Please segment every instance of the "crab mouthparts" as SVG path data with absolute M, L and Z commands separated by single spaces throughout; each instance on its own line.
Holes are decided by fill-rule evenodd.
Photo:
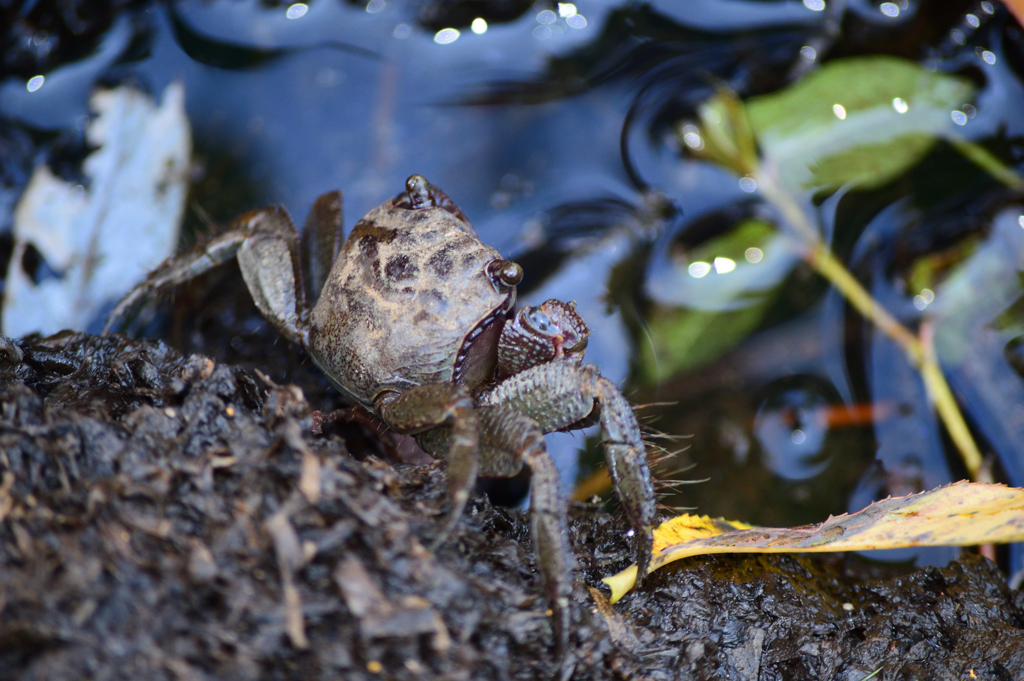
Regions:
M 514 308 L 515 294 L 514 289 L 506 298 L 502 305 L 475 326 L 471 332 L 465 337 L 456 359 L 453 374 L 453 382 L 476 387 L 492 377 L 497 363 L 497 349 L 499 336 L 510 311 Z

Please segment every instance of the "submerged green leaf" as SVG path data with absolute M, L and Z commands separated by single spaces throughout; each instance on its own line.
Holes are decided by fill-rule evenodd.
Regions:
M 743 176 L 754 173 L 759 165 L 752 152 L 755 139 L 761 150 L 761 169 L 777 173 L 790 191 L 834 189 L 847 184 L 869 189 L 887 183 L 917 163 L 941 138 L 960 139 L 952 115 L 975 95 L 975 87 L 965 78 L 929 70 L 913 62 L 883 55 L 833 60 L 788 88 L 742 102 L 731 92 L 721 91 L 699 108 L 701 142 L 695 153 Z M 680 127 L 682 140 L 693 149 L 684 132 L 691 126 Z
M 647 317 L 649 342 L 640 344 L 639 359 L 642 376 L 647 383 L 658 383 L 679 372 L 709 363 L 732 348 L 756 328 L 774 299 L 778 288 L 800 257 L 771 223 L 755 218 L 740 222 L 727 233 L 698 245 L 666 267 L 652 271 L 646 285 L 646 294 L 655 302 Z
M 716 96 L 706 101 L 698 110 L 702 132 L 702 147 L 699 153 L 705 158 L 731 170 L 740 175 L 748 175 L 755 172 L 757 165 L 756 142 L 743 102 L 730 90 L 721 89 Z M 684 125 L 680 130 L 680 137 L 686 143 L 686 132 L 689 126 Z
M 763 152 L 763 163 L 777 168 L 785 184 L 793 189 L 827 189 L 852 184 L 862 187 L 880 186 L 906 171 L 929 151 L 937 139 L 956 132 L 951 114 L 974 96 L 974 87 L 966 78 L 930 71 L 915 63 L 883 55 L 831 61 L 788 89 L 748 100 L 746 113 Z
M 1005 343 L 1017 332 L 1020 321 L 1005 313 L 1022 297 L 1021 283 L 1017 277 L 1024 254 L 1024 234 L 1021 207 L 1012 207 L 1000 212 L 993 220 L 990 232 L 983 240 L 971 239 L 964 241 L 974 249 L 961 260 L 934 292 L 935 302 L 927 308 L 937 325 L 935 345 L 940 360 L 951 366 L 960 366 L 970 358 L 977 356 L 979 339 L 985 334 L 996 333 L 1003 337 L 1001 343 Z M 1001 389 L 997 394 L 1006 395 Z
M 709 363 L 734 347 L 757 327 L 768 307 L 765 302 L 738 310 L 722 312 L 711 312 L 686 308 L 657 308 L 648 319 L 649 343 L 641 344 L 639 355 L 643 380 L 649 384 L 661 383 L 677 373 Z

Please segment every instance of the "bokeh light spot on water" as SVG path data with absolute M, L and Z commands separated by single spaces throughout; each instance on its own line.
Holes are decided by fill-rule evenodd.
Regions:
M 897 97 L 892 100 L 892 104 L 895 111 L 902 114 L 907 112 L 909 108 L 907 101 L 901 98 Z
M 551 37 L 552 31 L 550 27 L 545 25 L 542 25 L 535 27 L 532 33 L 535 38 L 539 40 L 544 40 Z
M 967 115 L 962 111 L 956 110 L 951 112 L 951 118 L 955 124 L 962 126 L 966 125 L 967 119 Z
M 584 29 L 587 25 L 587 20 L 583 15 L 579 14 L 575 14 L 571 16 L 566 18 L 567 25 L 571 28 L 578 29 Z
M 878 7 L 881 13 L 888 17 L 895 18 L 899 16 L 900 8 L 894 2 L 884 2 Z
M 40 89 L 43 85 L 45 81 L 45 76 L 41 75 L 36 75 L 29 79 L 26 84 L 26 88 L 29 93 L 34 92 Z
M 1024 228 L 1024 214 L 1023 214 L 1019 216 L 1018 221 L 1023 230 Z
M 437 32 L 434 37 L 434 42 L 444 45 L 449 44 L 457 40 L 461 34 L 456 28 L 444 28 Z
M 558 13 L 561 18 L 567 18 L 573 16 L 577 14 L 577 8 L 575 4 L 571 3 L 564 3 L 560 2 L 558 5 Z
M 688 124 L 682 127 L 682 138 L 684 143 L 688 147 L 694 150 L 699 151 L 704 148 L 704 143 L 696 126 L 692 124 Z
M 964 45 L 966 41 L 965 35 L 961 30 L 957 29 L 952 29 L 950 32 L 950 39 L 958 45 Z
M 384 10 L 386 6 L 385 0 L 369 0 L 366 6 L 366 11 L 371 14 L 378 13 Z
M 752 247 L 745 250 L 745 259 L 749 262 L 753 264 L 759 263 L 763 258 L 763 252 L 760 248 Z
M 847 113 L 845 107 L 840 104 L 834 104 L 832 108 L 835 115 L 841 120 L 845 120 Z
M 688 273 L 695 278 L 702 278 L 708 274 L 712 269 L 711 264 L 702 261 L 698 261 L 690 264 L 687 269 Z
M 972 13 L 968 13 L 965 17 L 965 22 L 973 28 L 980 28 L 980 21 L 978 17 Z
M 996 55 L 992 52 L 988 50 L 979 49 L 978 56 L 986 63 L 993 66 L 996 62 Z
M 472 21 L 471 26 L 471 30 L 476 34 L 482 34 L 487 31 L 488 27 L 486 20 L 480 17 L 477 17 Z
M 804 6 L 813 11 L 823 11 L 825 8 L 825 2 L 822 0 L 803 0 Z
M 913 302 L 916 309 L 923 310 L 934 301 L 935 297 L 934 293 L 931 289 L 925 288 L 919 294 L 915 296 Z
M 308 5 L 304 3 L 294 3 L 287 8 L 286 13 L 286 18 L 291 19 L 298 19 L 305 15 L 308 11 Z
M 537 14 L 536 20 L 541 24 L 545 25 L 549 25 L 554 24 L 558 17 L 554 11 L 550 10 L 543 10 Z
M 741 190 L 748 193 L 752 193 L 756 191 L 757 187 L 757 183 L 753 178 L 745 176 L 739 180 L 739 186 Z
M 393 37 L 400 40 L 406 39 L 410 36 L 412 31 L 411 27 L 405 24 L 398 24 L 393 31 Z
M 995 10 L 994 5 L 986 0 L 980 3 L 981 9 L 986 13 L 990 15 L 994 14 Z
M 811 46 L 806 45 L 800 48 L 800 58 L 806 62 L 811 63 L 815 61 L 817 57 L 817 52 L 815 48 Z
M 736 262 L 730 258 L 722 257 L 716 257 L 713 261 L 712 265 L 717 274 L 724 274 L 730 272 L 736 269 Z

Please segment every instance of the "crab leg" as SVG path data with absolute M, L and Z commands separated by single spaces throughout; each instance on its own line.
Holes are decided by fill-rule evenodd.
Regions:
M 653 528 L 655 524 L 655 507 L 653 486 L 645 448 L 636 418 L 628 402 L 614 384 L 599 374 L 594 380 L 594 394 L 600 405 L 602 433 L 602 439 L 610 472 L 619 498 L 637 533 L 637 584 L 641 584 L 646 576 L 653 547 Z
M 560 658 L 567 649 L 570 626 L 569 600 L 572 590 L 574 559 L 568 536 L 567 502 L 563 495 L 559 473 L 547 451 L 543 435 L 535 420 L 504 406 L 479 407 L 481 426 L 481 474 L 486 476 L 509 477 L 516 475 L 525 463 L 531 470 L 531 504 L 530 513 L 531 531 L 537 563 L 544 578 L 546 592 L 553 612 L 557 654 Z
M 442 455 L 446 458 L 450 503 L 450 509 L 440 532 L 432 542 L 431 548 L 436 548 L 444 543 L 456 525 L 474 488 L 479 469 L 478 449 L 480 438 L 480 424 L 468 389 L 455 384 L 440 383 L 415 386 L 400 394 L 388 393 L 377 400 L 376 410 L 388 425 L 401 434 L 418 434 L 446 424 L 451 426 L 448 448 Z
M 559 474 L 547 451 L 543 434 L 535 420 L 504 406 L 477 407 L 480 429 L 479 452 L 479 474 L 488 477 L 513 477 L 526 465 L 531 468 L 531 531 L 537 565 L 542 575 L 553 614 L 557 653 L 561 658 L 568 646 L 570 613 L 569 600 L 572 591 L 574 560 L 568 534 L 567 504 L 562 492 Z M 452 430 L 444 427 L 425 431 L 417 441 L 428 451 L 443 453 L 451 446 Z
M 603 445 L 616 491 L 637 536 L 638 582 L 646 575 L 653 547 L 653 529 L 655 522 L 654 493 L 644 445 L 637 421 L 628 402 L 614 385 L 600 374 L 596 367 L 563 361 L 555 361 L 533 367 L 513 376 L 480 397 L 482 404 L 502 405 L 533 418 L 545 433 L 566 429 L 586 419 L 595 409 L 599 409 Z
M 552 605 L 556 643 L 556 653 L 560 658 L 567 648 L 570 625 L 569 599 L 572 591 L 572 571 L 574 563 L 572 551 L 568 538 L 567 502 L 562 494 L 560 478 L 556 467 L 545 449 L 541 447 L 530 451 L 525 455 L 525 462 L 532 470 L 530 521 L 535 553 L 541 571 L 544 577 L 547 594 Z
M 343 216 L 342 191 L 333 191 L 321 195 L 315 202 L 308 215 L 302 234 L 302 246 L 303 262 L 309 300 L 316 302 L 343 243 Z
M 230 230 L 191 251 L 172 256 L 159 265 L 145 280 L 126 295 L 108 316 L 103 333 L 107 333 L 125 316 L 139 304 L 160 290 L 184 283 L 237 256 L 241 271 L 254 300 L 261 312 L 280 334 L 290 341 L 305 344 L 307 329 L 305 300 L 298 260 L 298 233 L 287 213 L 276 206 L 245 214 L 233 222 Z
M 199 249 L 183 254 L 177 254 L 167 259 L 149 274 L 146 279 L 131 290 L 117 305 L 108 316 L 102 333 L 106 334 L 111 330 L 128 314 L 144 301 L 163 289 L 184 283 L 235 257 L 239 247 L 248 234 L 236 231 L 223 234 L 205 244 Z

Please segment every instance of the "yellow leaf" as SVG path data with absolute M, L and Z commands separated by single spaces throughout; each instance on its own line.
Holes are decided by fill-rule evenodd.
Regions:
M 707 516 L 694 516 L 687 514 L 683 514 L 663 523 L 655 530 L 653 552 L 656 554 L 669 547 L 695 540 L 723 534 L 737 530 L 755 529 L 754 526 L 736 521 L 728 521 L 720 518 L 714 519 Z
M 1001 485 L 961 481 L 928 492 L 878 501 L 856 513 L 833 517 L 820 524 L 789 528 L 760 528 L 736 522 L 684 515 L 668 521 L 655 530 L 655 552 L 650 564 L 651 572 L 671 562 L 694 555 L 722 553 L 759 553 L 855 551 L 920 546 L 993 544 L 1024 541 L 1024 490 Z M 609 602 L 614 603 L 635 586 L 636 565 L 603 580 L 613 591 Z

